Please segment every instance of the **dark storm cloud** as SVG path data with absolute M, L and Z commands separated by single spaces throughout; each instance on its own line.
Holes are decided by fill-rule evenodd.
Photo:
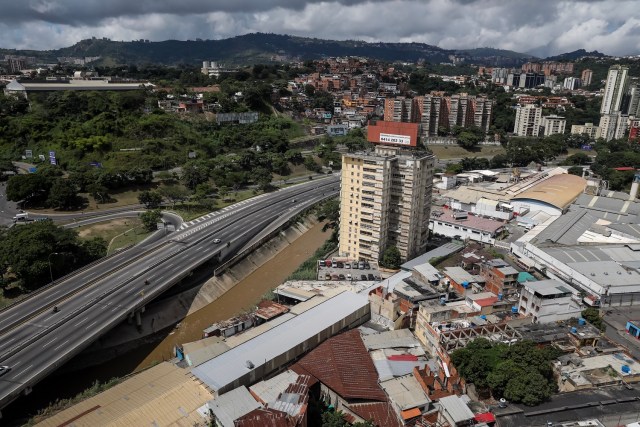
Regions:
M 482 47 L 495 47 L 523 52 L 534 51 L 539 54 L 556 54 L 582 48 L 613 54 L 640 53 L 640 11 L 637 0 L 327 0 L 59 0 L 2 0 L 0 8 L 0 47 L 47 49 L 68 46 L 82 39 L 93 36 L 124 40 L 144 38 L 156 41 L 170 39 L 218 39 L 254 32 L 264 32 L 343 40 L 422 42 L 450 49 Z
M 0 8 L 0 21 L 11 23 L 30 21 L 41 21 L 60 24 L 80 25 L 85 24 L 95 24 L 106 18 L 129 17 L 138 16 L 153 13 L 178 15 L 182 16 L 214 12 L 247 13 L 262 12 L 278 8 L 293 10 L 303 10 L 307 5 L 322 2 L 311 0 L 304 1 L 294 0 L 26 0 L 8 2 Z M 336 3 L 348 6 L 365 3 L 369 3 L 373 0 L 340 0 Z

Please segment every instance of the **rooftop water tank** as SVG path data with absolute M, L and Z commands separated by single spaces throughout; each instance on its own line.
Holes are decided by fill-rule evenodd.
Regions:
M 513 313 L 518 313 L 518 307 L 516 306 L 512 306 L 511 311 Z
M 576 327 L 572 327 L 571 329 L 571 333 L 575 334 L 577 333 L 577 329 Z
M 578 320 L 578 324 L 581 325 L 581 326 L 586 324 L 586 320 L 583 318 L 579 318 Z
M 627 365 L 622 365 L 621 370 L 623 373 L 628 374 L 632 371 L 631 370 L 629 366 Z
M 502 301 L 503 297 L 503 294 L 502 293 L 498 293 L 497 298 L 498 296 L 498 301 Z
M 488 319 L 487 318 L 487 316 L 485 315 L 481 315 L 480 318 L 484 320 Z

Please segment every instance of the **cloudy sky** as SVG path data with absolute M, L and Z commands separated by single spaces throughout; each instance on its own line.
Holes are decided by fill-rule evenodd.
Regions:
M 155 41 L 171 39 L 217 39 L 254 32 L 265 32 L 334 39 L 354 39 L 372 41 L 424 42 L 446 48 L 496 47 L 541 55 L 556 54 L 582 48 L 613 54 L 640 54 L 640 5 L 638 0 L 346 0 L 325 1 L 304 0 L 0 0 L 0 47 L 46 49 L 65 47 L 90 36 L 107 37 L 116 40 L 149 39 Z

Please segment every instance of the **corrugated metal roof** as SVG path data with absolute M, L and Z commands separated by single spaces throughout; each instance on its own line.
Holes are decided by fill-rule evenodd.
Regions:
M 400 329 L 398 330 L 386 331 L 384 332 L 362 336 L 362 340 L 365 346 L 369 351 L 384 348 L 406 348 L 421 347 L 420 343 L 411 331 L 407 329 Z
M 386 396 L 378 384 L 378 376 L 375 368 L 358 330 L 350 330 L 327 340 L 298 361 L 291 369 L 298 373 L 311 375 L 345 399 L 359 399 L 377 401 L 386 401 Z
M 376 426 L 393 427 L 401 427 L 403 424 L 399 421 L 398 416 L 389 403 L 385 402 L 380 402 L 376 403 L 349 404 L 349 408 L 350 410 L 364 420 L 372 420 Z
M 461 242 L 449 242 L 439 247 L 429 251 L 424 254 L 412 259 L 401 265 L 401 269 L 406 270 L 412 270 L 415 266 L 428 263 L 432 258 L 447 256 L 451 254 L 461 250 L 465 245 Z
M 251 361 L 255 366 L 259 366 L 307 340 L 344 318 L 369 304 L 367 295 L 356 294 L 349 292 L 344 292 L 326 300 L 321 304 L 284 322 L 277 327 L 269 330 L 247 341 L 211 360 L 200 365 L 193 369 L 192 373 L 213 390 L 218 390 L 232 383 L 237 379 L 250 372 L 246 362 Z
M 407 375 L 387 380 L 380 383 L 380 385 L 390 398 L 391 403 L 401 410 L 405 410 L 413 408 L 427 406 L 431 401 L 413 374 Z
M 269 408 L 257 408 L 236 421 L 235 427 L 294 427 L 295 425 L 293 420 L 284 412 Z
M 234 421 L 256 409 L 262 406 L 255 400 L 246 387 L 241 386 L 226 393 L 212 400 L 207 403 L 208 408 L 214 413 L 218 421 L 225 427 L 234 427 Z
M 473 420 L 475 416 L 474 414 L 464 402 L 461 398 L 455 395 L 450 396 L 439 398 L 439 403 L 442 407 L 449 415 L 455 423 L 463 422 L 469 420 Z
M 512 201 L 525 199 L 536 200 L 543 202 L 563 210 L 568 206 L 583 192 L 586 185 L 586 180 L 578 176 L 570 174 L 560 174 L 552 176 L 538 184 L 512 198 Z
M 275 401 L 279 395 L 281 393 L 292 383 L 298 378 L 298 374 L 291 370 L 287 370 L 281 373 L 272 378 L 265 381 L 261 381 L 248 388 L 254 396 L 256 396 L 264 403 Z

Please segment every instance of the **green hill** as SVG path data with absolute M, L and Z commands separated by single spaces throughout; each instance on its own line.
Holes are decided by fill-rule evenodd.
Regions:
M 194 65 L 206 60 L 238 65 L 272 62 L 277 58 L 287 58 L 304 60 L 340 56 L 359 56 L 388 61 L 414 61 L 423 60 L 431 63 L 450 62 L 449 56 L 458 52 L 469 57 L 469 62 L 492 65 L 496 63 L 508 62 L 522 63 L 532 57 L 520 53 L 489 48 L 453 51 L 422 43 L 391 43 L 375 42 L 371 43 L 352 40 L 340 41 L 272 34 L 254 33 L 221 40 L 190 40 L 186 41 L 170 40 L 158 42 L 151 42 L 142 40 L 125 42 L 94 38 L 83 40 L 70 47 L 46 51 L 21 51 L 9 49 L 0 49 L 0 54 L 12 54 L 32 56 L 43 62 L 56 62 L 58 57 L 87 57 L 100 56 L 99 65 L 134 64 L 157 64 L 168 65 L 189 64 Z

